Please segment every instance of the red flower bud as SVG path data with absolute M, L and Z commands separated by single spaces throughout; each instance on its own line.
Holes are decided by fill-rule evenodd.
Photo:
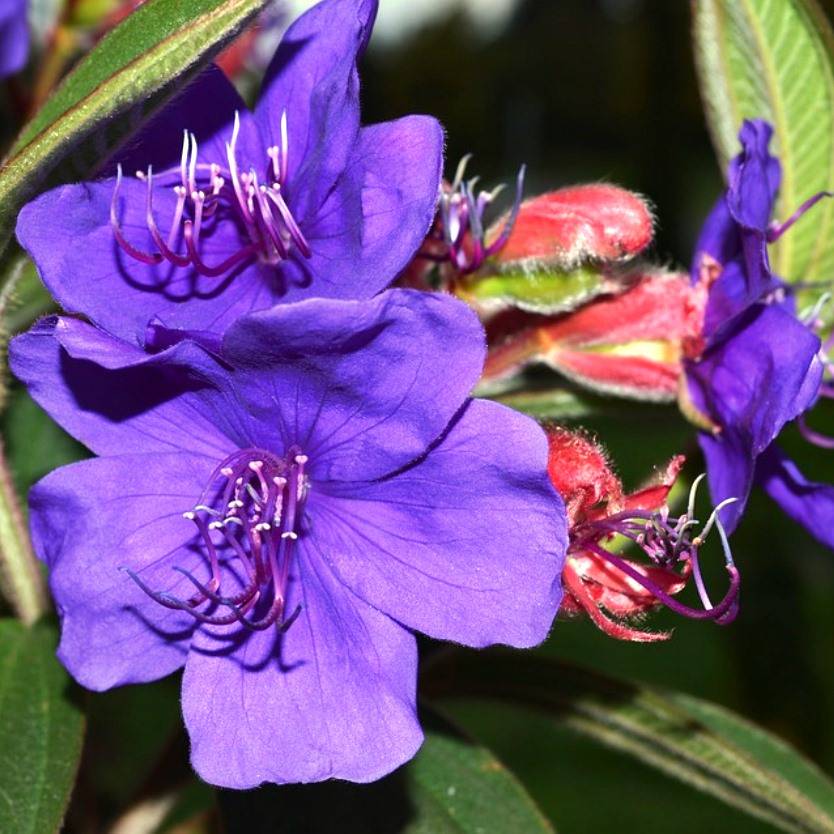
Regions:
M 491 381 L 510 376 L 530 363 L 544 363 L 576 382 L 597 391 L 655 401 L 673 401 L 677 395 L 682 373 L 681 360 L 689 344 L 700 336 L 703 317 L 703 293 L 691 285 L 687 275 L 672 273 L 648 273 L 637 278 L 631 287 L 619 295 L 600 297 L 574 312 L 555 317 L 529 316 L 504 317 L 491 323 L 489 337 L 491 346 L 484 370 L 484 381 Z
M 653 236 L 653 219 L 648 203 L 636 194 L 609 184 L 590 184 L 559 189 L 522 202 L 508 241 L 493 257 L 502 270 L 522 269 L 531 272 L 545 268 L 569 270 L 586 261 L 619 261 L 634 257 L 647 247 Z M 500 220 L 487 234 L 488 242 L 496 238 L 505 224 Z

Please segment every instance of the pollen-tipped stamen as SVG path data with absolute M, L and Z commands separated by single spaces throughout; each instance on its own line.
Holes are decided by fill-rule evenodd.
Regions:
M 175 567 L 197 591 L 188 599 L 180 599 L 167 592 L 153 591 L 136 571 L 126 570 L 140 588 L 160 605 L 188 613 L 201 623 L 209 625 L 228 625 L 236 622 L 254 632 L 276 625 L 285 631 L 301 611 L 298 605 L 289 617 L 285 617 L 286 595 L 295 546 L 299 536 L 309 482 L 305 469 L 308 458 L 294 449 L 284 459 L 256 450 L 246 450 L 227 457 L 212 473 L 208 486 L 193 509 L 183 514 L 185 519 L 195 524 L 209 568 L 209 581 L 203 582 L 191 570 Z M 221 591 L 224 573 L 234 577 L 240 587 L 232 595 Z M 269 608 L 258 617 L 249 616 L 267 599 Z M 243 567 L 243 577 L 230 566 L 236 561 Z M 212 537 L 213 533 L 221 534 L 222 540 L 216 542 Z M 222 478 L 225 482 L 218 488 L 217 481 Z M 225 608 L 229 613 L 217 613 Z
M 231 139 L 226 144 L 224 162 L 199 163 L 199 149 L 195 134 L 184 131 L 179 165 L 155 177 L 151 167 L 135 176 L 146 185 L 145 224 L 156 251 L 146 252 L 130 243 L 124 235 L 118 215 L 118 202 L 123 176 L 119 166 L 110 211 L 110 221 L 117 244 L 131 257 L 149 265 L 157 265 L 167 261 L 177 267 L 194 269 L 198 274 L 214 278 L 230 273 L 246 262 L 257 260 L 274 265 L 290 258 L 294 249 L 304 258 L 312 257 L 312 250 L 283 196 L 289 156 L 286 112 L 281 115 L 280 146 L 269 147 L 263 173 L 266 181 L 261 185 L 257 169 L 241 170 L 236 156 L 241 124 L 236 112 Z M 201 253 L 201 240 L 204 224 L 209 221 L 233 223 L 235 233 L 244 235 L 239 248 L 219 263 L 209 264 Z M 154 187 L 172 187 L 177 198 L 172 214 L 169 234 L 164 238 L 158 226 L 154 209 L 153 191 Z M 184 254 L 177 251 L 177 242 L 181 237 L 185 250 Z M 167 186 L 157 185 L 162 178 Z M 173 175 L 175 184 L 168 182 Z

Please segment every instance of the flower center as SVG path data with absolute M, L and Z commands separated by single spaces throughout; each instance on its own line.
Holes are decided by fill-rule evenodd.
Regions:
M 239 115 L 236 111 L 231 141 L 226 144 L 226 155 L 222 162 L 198 162 L 198 145 L 193 133 L 184 132 L 180 165 L 155 176 L 150 165 L 146 172 L 136 171 L 136 177 L 147 184 L 145 222 L 157 251 L 147 252 L 131 244 L 124 235 L 118 216 L 118 201 L 123 175 L 120 165 L 111 204 L 110 220 L 117 243 L 130 257 L 152 266 L 166 261 L 180 267 L 190 267 L 207 277 L 218 277 L 246 262 L 256 260 L 273 265 L 287 259 L 294 249 L 309 259 L 311 249 L 284 198 L 288 167 L 288 140 L 286 111 L 282 115 L 280 145 L 270 147 L 259 173 L 255 166 L 243 171 L 237 161 L 236 151 L 240 125 Z M 213 265 L 206 263 L 201 254 L 201 239 L 212 232 L 223 221 L 233 223 L 242 239 L 240 248 L 221 262 Z M 153 201 L 155 181 L 161 188 L 171 188 L 177 197 L 167 236 L 163 236 L 156 219 Z
M 128 570 L 130 577 L 154 600 L 165 607 L 185 611 L 204 624 L 222 625 L 238 622 L 250 630 L 263 630 L 277 623 L 285 631 L 299 614 L 298 606 L 288 618 L 284 617 L 288 581 L 295 546 L 300 534 L 306 500 L 310 484 L 305 469 L 309 458 L 293 447 L 283 459 L 259 449 L 242 450 L 228 457 L 216 467 L 198 503 L 182 516 L 197 527 L 209 575 L 208 581 L 199 580 L 191 571 L 176 567 L 195 587 L 196 593 L 186 601 L 164 592 L 152 590 L 137 573 Z M 251 616 L 257 608 L 259 617 Z

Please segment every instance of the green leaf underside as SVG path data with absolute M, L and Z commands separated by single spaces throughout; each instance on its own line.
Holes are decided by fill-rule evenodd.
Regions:
M 598 271 L 585 266 L 569 272 L 505 273 L 482 277 L 465 288 L 465 293 L 473 302 L 492 308 L 516 307 L 534 313 L 553 314 L 574 309 L 607 289 L 606 277 Z
M 84 729 L 84 715 L 74 702 L 69 678 L 55 656 L 57 636 L 53 625 L 41 623 L 29 629 L 14 621 L 3 619 L 0 623 L 0 831 L 18 834 L 41 834 L 58 831 L 68 803 L 81 753 Z
M 42 185 L 53 168 L 69 154 L 88 156 L 87 167 L 105 157 L 159 107 L 172 90 L 170 82 L 194 69 L 212 55 L 266 4 L 265 0 L 149 0 L 92 49 L 65 80 L 24 130 L 0 171 L 0 248 L 6 243 L 19 206 Z M 89 139 L 89 148 L 79 149 L 79 145 Z M 127 119 L 115 119 L 126 112 L 131 111 Z
M 834 784 L 803 757 L 782 742 L 727 711 L 691 697 L 617 680 L 562 662 L 494 650 L 487 658 L 453 650 L 436 659 L 426 671 L 427 695 L 432 698 L 467 697 L 484 698 L 542 710 L 563 725 L 631 756 L 787 832 L 834 832 Z
M 694 0 L 694 41 L 699 80 L 709 126 L 722 170 L 739 150 L 737 135 L 743 119 L 758 117 L 771 121 L 775 130 L 772 148 L 781 158 L 783 176 L 775 217 L 785 221 L 805 200 L 820 191 L 834 189 L 834 33 L 815 0 Z M 824 200 L 810 211 L 770 249 L 772 264 L 777 274 L 790 281 L 830 281 L 834 272 L 834 200 Z
M 376 832 L 399 834 L 554 834 L 554 830 L 515 777 L 485 748 L 467 739 L 444 718 L 433 713 L 421 716 L 427 738 L 413 760 L 387 777 L 366 785 L 335 781 L 309 785 L 269 786 L 250 792 L 221 791 L 220 806 L 227 834 L 272 834 L 277 831 L 329 834 L 367 834 Z

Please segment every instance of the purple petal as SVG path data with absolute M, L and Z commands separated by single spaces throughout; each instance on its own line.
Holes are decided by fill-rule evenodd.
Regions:
M 195 538 L 195 526 L 181 517 L 184 510 L 190 509 L 199 497 L 211 471 L 211 462 L 181 453 L 96 458 L 58 469 L 34 486 L 30 494 L 30 512 L 33 543 L 37 553 L 50 567 L 50 586 L 63 623 L 59 656 L 73 676 L 88 689 L 101 690 L 125 683 L 137 683 L 160 678 L 183 666 L 194 623 L 189 615 L 163 607 L 149 598 L 121 568 L 135 570 L 150 586 L 186 598 L 194 591 L 184 576 L 172 570 L 175 565 L 195 571 L 198 576 L 206 573 L 205 560 L 189 543 Z
M 245 313 L 270 306 L 277 299 L 280 285 L 269 270 L 256 264 L 219 278 L 207 278 L 188 268 L 179 268 L 169 264 L 147 265 L 125 253 L 117 243 L 110 221 L 110 206 L 116 180 L 59 187 L 38 197 L 23 208 L 17 221 L 17 239 L 31 255 L 46 286 L 65 310 L 80 312 L 114 335 L 142 345 L 149 320 L 155 316 L 171 328 L 218 330 Z M 146 224 L 146 185 L 131 177 L 124 178 L 118 203 L 118 212 L 124 235 L 132 246 L 149 254 L 157 251 Z M 239 250 L 244 243 L 233 223 L 221 222 L 212 233 L 201 236 L 201 255 L 209 265 L 219 264 Z M 177 200 L 170 188 L 154 187 L 154 212 L 162 236 L 166 238 Z M 181 238 L 175 248 L 185 252 Z
M 778 159 L 770 154 L 768 148 L 773 131 L 769 124 L 761 120 L 744 121 L 739 137 L 743 150 L 729 165 L 729 187 L 710 213 L 702 228 L 696 248 L 692 268 L 693 282 L 701 279 L 702 258 L 706 255 L 718 262 L 723 271 L 710 290 L 704 330 L 706 336 L 711 337 L 725 324 L 778 287 L 779 283 L 771 274 L 767 250 L 767 234 L 781 178 L 781 169 Z
M 742 315 L 723 341 L 707 351 L 703 358 L 689 367 L 688 376 L 696 402 L 725 431 L 737 433 L 753 458 L 767 448 L 785 424 L 807 410 L 816 398 L 823 369 L 817 357 L 820 346 L 819 339 L 803 324 L 781 307 L 756 305 Z
M 723 265 L 738 256 L 741 247 L 738 225 L 728 209 L 726 194 L 722 194 L 713 207 L 701 228 L 695 250 L 695 256 L 691 268 L 693 282 L 698 281 L 702 255 L 706 254 Z
M 759 459 L 756 474 L 757 480 L 769 495 L 779 506 L 785 514 L 810 532 L 820 543 L 834 549 L 834 487 L 829 484 L 810 482 L 777 445 L 773 444 Z
M 288 611 L 300 604 L 303 611 L 282 638 L 275 629 L 243 636 L 239 643 L 240 627 L 231 629 L 227 639 L 218 628 L 196 632 L 183 678 L 183 712 L 191 740 L 192 764 L 201 778 L 213 784 L 240 789 L 255 787 L 264 782 L 313 782 L 335 777 L 361 783 L 376 780 L 412 757 L 423 740 L 415 710 L 417 663 L 416 644 L 412 634 L 354 596 L 335 580 L 326 566 L 301 557 L 288 599 Z
M 28 332 L 13 339 L 10 348 L 10 366 L 15 375 L 26 384 L 32 397 L 67 431 L 98 454 L 118 454 L 126 451 L 165 452 L 180 449 L 220 460 L 234 448 L 237 432 L 226 424 L 228 408 L 212 399 L 220 397 L 206 382 L 218 377 L 218 364 L 193 343 L 185 342 L 152 357 L 134 346 L 111 337 L 78 320 L 54 317 L 42 320 Z
M 313 253 L 310 259 L 297 258 L 282 266 L 288 301 L 311 295 L 332 298 L 369 298 L 389 285 L 408 264 L 423 241 L 434 219 L 443 163 L 443 130 L 435 119 L 423 116 L 411 116 L 396 121 L 363 128 L 344 175 L 328 197 L 319 213 L 305 230 Z
M 198 141 L 200 162 L 215 162 L 226 168 L 226 144 L 232 137 L 235 113 L 239 115 L 240 127 L 237 142 L 237 157 L 245 169 L 258 163 L 266 164 L 268 160 L 254 118 L 232 84 L 218 67 L 210 65 L 188 84 L 111 160 L 105 169 L 110 177 L 115 175 L 116 163 L 121 163 L 125 175 L 134 175 L 136 171 L 145 172 L 150 164 L 159 173 L 180 164 L 184 130 L 193 134 Z
M 735 220 L 745 229 L 766 233 L 771 220 L 774 204 L 781 180 L 781 166 L 778 159 L 769 153 L 769 145 L 773 132 L 773 127 L 762 119 L 745 120 L 739 134 L 743 152 L 731 162 L 729 172 L 728 207 Z
M 316 299 L 278 307 L 243 318 L 229 330 L 224 341 L 224 357 L 239 370 L 234 379 L 241 401 L 261 426 L 258 443 L 267 448 L 288 448 L 295 443 L 310 457 L 311 472 L 318 481 L 368 479 L 382 476 L 418 458 L 436 440 L 462 405 L 481 373 L 484 351 L 484 334 L 477 318 L 466 305 L 447 296 L 394 289 L 365 302 Z
M 750 449 L 749 440 L 737 432 L 728 429 L 717 436 L 704 432 L 699 432 L 698 437 L 699 444 L 704 455 L 712 502 L 715 506 L 730 497 L 738 500 L 721 510 L 720 518 L 728 533 L 733 533 L 742 518 L 753 484 L 755 468 L 755 457 Z
M 331 564 L 341 580 L 370 604 L 407 626 L 435 637 L 479 647 L 501 642 L 522 648 L 538 644 L 546 637 L 559 606 L 561 594 L 560 580 L 567 538 L 564 505 L 546 475 L 547 445 L 543 431 L 530 419 L 500 405 L 477 400 L 470 403 L 442 441 L 414 466 L 377 482 L 328 486 L 324 495 L 311 491 L 309 510 L 313 534 L 301 542 L 311 559 Z
M 25 65 L 28 56 L 30 39 L 27 19 L 26 0 L 5 0 L 0 6 L 0 79 L 16 73 Z
M 359 81 L 356 65 L 366 46 L 377 10 L 377 0 L 323 0 L 296 20 L 286 33 L 266 73 L 255 115 L 263 137 L 272 145 L 280 145 L 280 124 L 283 111 L 287 113 L 289 157 L 288 172 L 289 202 L 302 224 L 322 206 L 325 198 L 341 174 L 355 144 L 359 125 Z

